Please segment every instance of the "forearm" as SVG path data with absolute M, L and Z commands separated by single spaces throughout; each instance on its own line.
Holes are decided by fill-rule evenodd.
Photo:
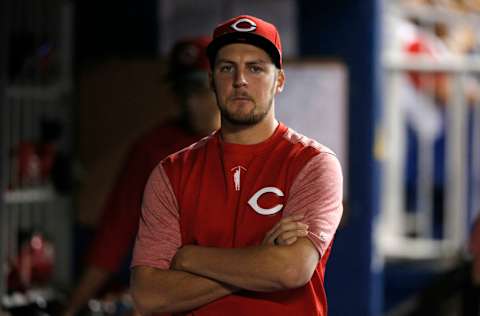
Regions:
M 163 270 L 146 267 L 136 267 L 132 273 L 131 288 L 131 293 L 137 307 L 143 314 L 179 312 L 191 310 L 204 305 L 215 300 L 235 292 L 236 288 L 207 278 L 182 271 L 168 270 Z
M 254 247 L 229 249 L 194 246 L 186 246 L 179 250 L 172 264 L 172 268 L 200 275 L 247 290 L 268 292 L 293 288 L 304 285 L 310 279 L 318 261 L 318 253 L 310 248 L 313 247 L 307 239 L 301 238 L 295 244 L 288 246 L 281 246 L 263 245 Z

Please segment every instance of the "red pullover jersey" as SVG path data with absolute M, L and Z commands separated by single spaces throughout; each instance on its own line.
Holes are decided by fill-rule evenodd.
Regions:
M 311 279 L 305 286 L 296 289 L 267 293 L 244 290 L 217 300 L 184 314 L 185 315 L 327 315 L 327 304 L 324 286 L 324 272 L 334 234 L 342 215 L 342 174 L 338 160 L 331 150 L 280 124 L 272 136 L 264 142 L 253 145 L 230 144 L 223 142 L 218 132 L 177 153 L 171 155 L 161 162 L 151 175 L 145 191 L 139 230 L 136 242 L 132 266 L 145 265 L 167 270 L 171 260 L 180 246 L 191 244 L 210 247 L 231 248 L 260 245 L 267 232 L 284 216 L 300 213 L 306 214 L 303 221 L 309 225 L 309 238 L 319 251 L 321 258 Z

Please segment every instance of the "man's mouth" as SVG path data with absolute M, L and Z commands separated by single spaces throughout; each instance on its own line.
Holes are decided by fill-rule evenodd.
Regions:
M 230 98 L 231 100 L 236 101 L 252 101 L 252 98 L 248 96 L 234 96 Z

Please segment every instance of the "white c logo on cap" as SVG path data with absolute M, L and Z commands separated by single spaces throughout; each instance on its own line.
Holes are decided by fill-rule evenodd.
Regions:
M 256 23 L 251 20 L 246 18 L 243 18 L 238 20 L 233 24 L 231 26 L 233 29 L 239 32 L 250 32 L 256 30 Z M 241 27 L 240 24 L 242 23 L 244 22 L 250 25 L 249 27 Z
M 267 209 L 263 208 L 258 205 L 258 200 L 260 196 L 266 193 L 273 193 L 278 196 L 284 196 L 284 193 L 279 189 L 275 187 L 265 187 L 256 192 L 249 200 L 248 203 L 256 212 L 262 215 L 270 215 L 274 214 L 278 212 L 283 208 L 283 204 L 279 204 L 271 208 Z

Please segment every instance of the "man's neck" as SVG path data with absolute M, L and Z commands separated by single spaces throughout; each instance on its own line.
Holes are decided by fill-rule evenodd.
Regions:
M 270 137 L 275 131 L 279 124 L 277 120 L 273 117 L 265 117 L 265 119 L 258 123 L 254 125 L 248 126 L 241 126 L 233 125 L 229 123 L 222 120 L 221 134 L 224 141 L 228 143 L 241 144 L 246 145 L 250 145 L 260 143 L 264 141 Z

